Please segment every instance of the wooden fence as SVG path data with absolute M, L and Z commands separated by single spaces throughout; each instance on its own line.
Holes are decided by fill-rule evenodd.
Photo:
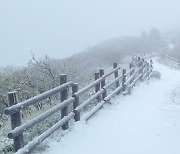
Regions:
M 64 130 L 68 129 L 69 125 L 69 121 L 74 118 L 75 121 L 79 121 L 81 118 L 81 113 L 88 104 L 92 103 L 92 101 L 96 100 L 99 102 L 85 115 L 84 119 L 86 121 L 95 113 L 107 102 L 114 96 L 121 93 L 125 95 L 131 92 L 131 89 L 135 86 L 136 82 L 140 80 L 142 81 L 151 74 L 153 68 L 153 64 L 152 60 L 146 61 L 140 57 L 133 57 L 132 61 L 129 65 L 129 70 L 122 69 L 122 76 L 120 73 L 121 67 L 116 64 L 118 63 L 113 63 L 113 70 L 106 74 L 105 74 L 103 69 L 99 70 L 99 72 L 95 74 L 95 81 L 90 84 L 82 89 L 78 90 L 78 84 L 71 81 L 67 83 L 67 76 L 64 74 L 60 75 L 60 86 L 45 92 L 22 102 L 18 102 L 18 97 L 16 91 L 9 93 L 8 94 L 9 103 L 10 107 L 5 109 L 5 113 L 11 117 L 12 130 L 8 133 L 8 137 L 14 141 L 14 150 L 17 154 L 21 154 L 28 153 L 32 150 L 39 144 L 56 131 L 60 128 Z M 60 95 L 60 103 L 47 111 L 41 114 L 25 123 L 21 124 L 21 110 L 25 109 L 32 105 L 35 105 L 40 101 L 59 93 Z M 43 121 L 50 116 L 57 112 L 61 112 L 61 120 L 48 129 L 44 132 L 25 145 L 23 139 L 23 133 L 39 123 Z M 95 92 L 88 98 L 82 102 L 79 101 L 82 95 L 89 92 L 93 88 L 95 88 Z M 68 109 L 70 104 L 73 104 L 73 110 Z M 107 79 L 111 75 L 111 80 L 107 85 Z M 72 88 L 70 97 L 69 95 L 68 88 Z M 112 80 L 112 75 L 115 77 Z M 113 90 L 113 86 L 115 87 Z

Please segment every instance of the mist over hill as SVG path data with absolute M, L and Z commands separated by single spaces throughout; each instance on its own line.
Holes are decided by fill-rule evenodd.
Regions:
M 22 99 L 27 99 L 52 88 L 59 85 L 59 74 L 67 74 L 68 80 L 71 80 L 80 84 L 80 87 L 82 87 L 94 80 L 94 74 L 98 69 L 112 67 L 113 62 L 121 63 L 125 57 L 130 56 L 137 54 L 150 54 L 156 52 L 162 51 L 168 48 L 168 42 L 164 39 L 159 31 L 155 27 L 148 32 L 142 32 L 141 36 L 131 37 L 125 37 L 113 38 L 102 42 L 89 48 L 85 51 L 74 55 L 70 57 L 62 59 L 52 59 L 47 56 L 40 59 L 36 59 L 36 55 L 32 55 L 32 58 L 29 63 L 27 67 L 19 68 L 11 67 L 9 66 L 1 70 L 0 79 L 0 102 L 1 106 L 9 106 L 5 97 L 9 91 L 17 90 L 21 93 Z
M 164 35 L 167 40 L 169 43 L 169 47 L 166 51 L 166 54 L 175 58 L 180 58 L 180 28 L 175 28 L 177 29 L 174 29 L 165 33 Z

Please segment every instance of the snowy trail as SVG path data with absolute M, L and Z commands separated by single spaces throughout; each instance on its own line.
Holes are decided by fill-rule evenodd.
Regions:
M 131 96 L 117 96 L 112 102 L 113 105 L 107 105 L 99 112 L 87 123 L 81 122 L 77 123 L 74 127 L 68 134 L 64 136 L 60 142 L 50 142 L 50 148 L 42 154 L 55 154 L 59 153 L 66 154 L 127 154 L 180 154 L 180 81 L 180 71 L 174 70 L 160 64 L 156 63 L 154 65 L 154 69 L 161 72 L 161 80 L 153 79 L 146 81 L 135 87 Z

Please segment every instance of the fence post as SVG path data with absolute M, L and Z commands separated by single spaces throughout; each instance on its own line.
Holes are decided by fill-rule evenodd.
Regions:
M 134 64 L 135 59 L 135 55 L 133 55 L 132 58 L 132 63 Z
M 101 78 L 104 74 L 104 69 L 100 69 L 99 71 L 100 75 Z M 101 82 L 101 87 L 102 89 L 105 85 L 105 77 Z M 102 98 L 104 101 L 104 97 L 105 98 L 107 94 L 106 95 L 106 91 L 104 91 L 103 95 L 102 93 Z
M 147 64 L 147 77 L 149 77 L 149 70 L 150 66 L 148 62 Z
M 142 80 L 143 75 L 144 75 L 145 62 L 143 57 L 142 60 L 140 67 L 142 67 L 141 71 L 140 69 L 140 74 L 142 74 L 142 76 L 140 79 L 141 82 Z
M 134 56 L 132 60 L 133 65 L 137 63 L 138 62 L 138 58 L 137 55 L 134 55 Z
M 142 74 L 142 81 L 145 79 L 143 78 L 146 72 L 147 68 L 147 61 L 143 61 L 143 65 Z
M 142 58 L 138 57 L 138 60 L 139 64 L 138 66 L 140 69 L 141 65 L 141 61 L 140 63 L 141 59 Z M 139 70 L 139 75 L 141 72 L 141 70 Z
M 153 62 L 151 58 L 150 63 L 150 69 L 151 69 L 150 73 L 152 73 L 153 66 Z
M 133 67 L 133 63 L 129 63 L 129 69 L 132 69 Z M 130 74 L 130 77 L 133 75 L 134 71 L 133 70 Z M 130 85 L 132 83 L 133 79 L 130 81 Z
M 126 72 L 126 69 L 123 69 L 122 72 L 122 82 L 123 92 L 127 91 L 126 90 L 126 84 L 125 86 L 126 78 L 126 74 L 125 76 Z
M 132 92 L 132 87 L 130 86 L 128 88 L 128 94 L 131 94 Z M 131 70 L 133 67 L 133 62 L 131 63 L 129 63 L 129 69 Z M 133 76 L 134 71 L 131 71 L 129 76 L 131 79 L 132 74 Z M 129 85 L 132 85 L 130 84 L 132 83 L 134 79 L 133 77 L 130 81 Z
M 21 115 L 20 111 L 17 112 L 11 115 L 11 125 L 12 129 L 14 129 L 19 126 L 21 125 Z M 17 152 L 22 146 L 23 148 L 24 143 L 23 138 L 23 134 L 21 134 L 19 135 L 13 139 L 14 145 L 14 151 Z M 9 92 L 8 95 L 9 106 L 12 106 L 18 103 L 19 100 L 17 99 L 19 99 L 17 93 L 17 91 L 13 91 L 15 92 Z
M 61 102 L 64 102 L 62 101 L 67 100 L 68 96 L 68 90 L 66 87 L 66 89 L 61 91 L 60 94 L 61 98 Z M 64 107 L 61 111 L 61 119 L 68 115 L 68 106 L 66 107 Z M 61 85 L 67 82 L 67 76 L 65 74 L 61 74 L 60 77 L 60 85 Z M 68 129 L 69 125 L 68 123 L 69 122 L 65 123 L 62 127 L 63 131 L 64 130 Z
M 118 69 L 114 74 L 115 78 L 117 78 L 119 76 L 118 71 Z M 113 67 L 114 69 L 117 68 L 117 63 L 113 63 Z M 117 89 L 120 85 L 118 80 L 116 83 L 116 87 Z
M 148 77 L 148 69 L 149 65 L 148 61 L 146 61 L 146 67 L 145 71 L 147 72 L 144 73 L 147 73 L 146 77 L 147 75 Z
M 75 100 L 73 104 L 73 110 L 77 107 L 79 106 L 79 97 L 75 95 L 72 96 L 76 99 Z M 72 87 L 72 94 L 76 94 L 74 93 L 78 92 L 78 83 L 75 83 Z M 78 113 L 75 113 L 75 115 L 74 119 L 76 122 L 80 120 L 80 112 L 76 112 Z
M 96 85 L 95 88 L 95 92 L 97 93 L 100 89 L 100 83 Z M 95 73 L 95 80 L 96 80 L 100 78 L 100 73 Z M 102 101 L 101 100 L 101 96 L 100 96 L 97 98 L 98 102 Z

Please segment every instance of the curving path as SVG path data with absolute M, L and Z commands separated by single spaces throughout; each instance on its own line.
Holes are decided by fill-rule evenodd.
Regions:
M 42 154 L 106 154 L 180 154 L 180 71 L 174 70 L 160 64 L 156 63 L 154 65 L 154 70 L 157 70 L 161 72 L 161 80 L 153 79 L 146 81 L 135 87 L 131 96 L 125 96 L 127 97 L 120 96 L 116 97 L 112 102 L 113 105 L 107 105 L 90 120 L 85 124 L 82 122 L 76 123 L 71 131 L 64 136 L 60 142 L 50 142 L 50 148 Z

